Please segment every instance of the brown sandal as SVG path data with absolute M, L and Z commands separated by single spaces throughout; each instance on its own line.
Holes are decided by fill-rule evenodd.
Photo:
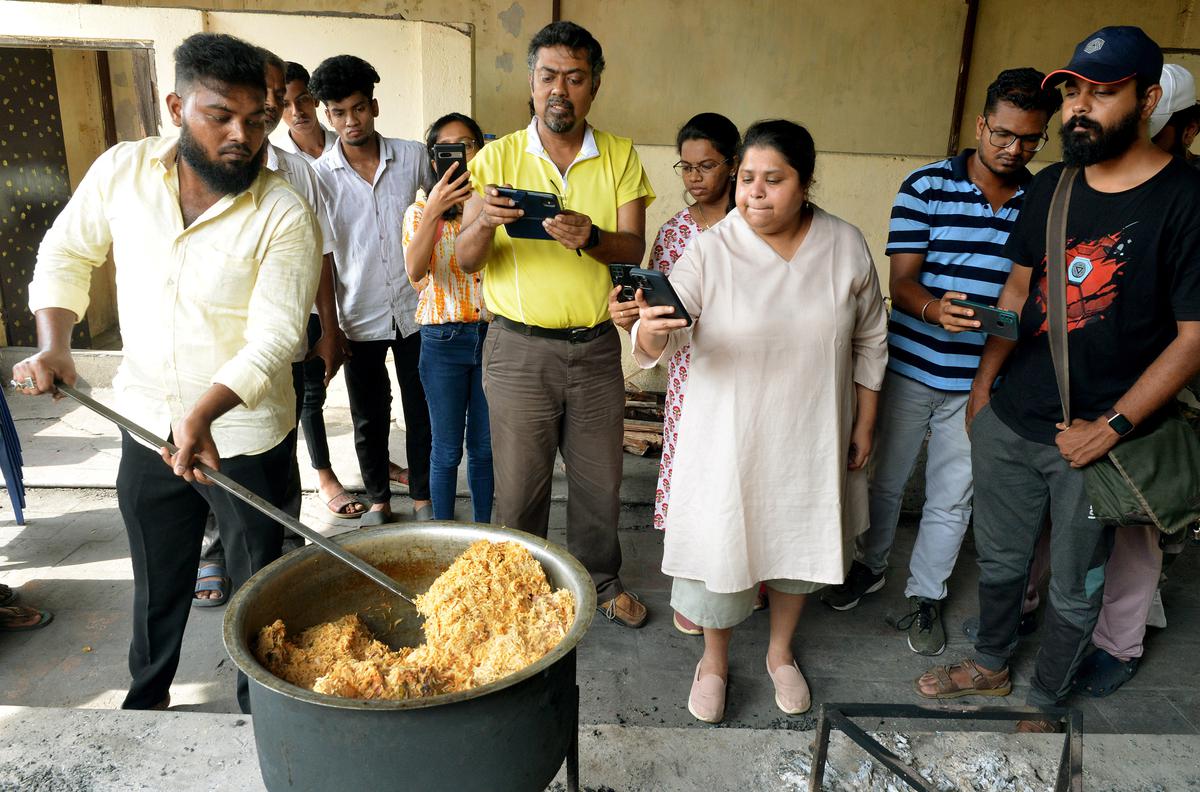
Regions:
M 1008 668 L 993 672 L 987 672 L 969 658 L 954 666 L 936 665 L 915 681 L 914 686 L 918 695 L 924 698 L 939 699 L 952 699 L 970 695 L 989 696 L 1008 696 L 1011 692 L 1011 683 Z M 973 686 L 960 688 L 951 675 L 952 669 L 960 668 L 967 673 Z M 937 686 L 936 693 L 928 694 L 921 689 L 921 682 L 931 677 Z

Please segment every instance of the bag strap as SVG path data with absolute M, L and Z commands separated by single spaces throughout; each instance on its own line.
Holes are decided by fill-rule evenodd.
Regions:
M 1064 167 L 1052 197 L 1047 218 L 1046 237 L 1046 268 L 1049 294 L 1047 308 L 1049 343 L 1065 424 L 1070 425 L 1070 394 L 1067 306 L 1066 226 L 1072 189 L 1079 171 L 1078 167 Z

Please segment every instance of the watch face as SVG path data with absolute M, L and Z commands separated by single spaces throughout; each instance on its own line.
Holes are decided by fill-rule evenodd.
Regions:
M 1133 425 L 1123 414 L 1117 413 L 1108 420 L 1109 425 L 1121 436 L 1125 436 L 1134 429 Z

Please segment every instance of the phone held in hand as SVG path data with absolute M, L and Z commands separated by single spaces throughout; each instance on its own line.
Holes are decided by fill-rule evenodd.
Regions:
M 442 180 L 453 164 L 457 163 L 458 167 L 452 178 L 458 179 L 466 170 L 466 145 L 462 143 L 438 143 L 431 147 L 432 158 L 437 182 Z
M 637 269 L 636 265 L 622 264 L 610 264 L 609 267 L 611 280 L 614 286 L 619 286 L 621 289 L 617 297 L 618 302 L 629 302 L 634 300 L 636 289 L 630 276 L 632 270 Z
M 973 301 L 957 299 L 952 299 L 951 304 L 973 310 L 974 314 L 973 318 L 981 322 L 977 331 L 1014 341 L 1018 340 L 1019 330 L 1019 317 L 1015 312 L 1000 309 Z
M 515 208 L 521 209 L 524 213 L 522 217 L 504 226 L 509 236 L 515 238 L 546 240 L 553 239 L 543 226 L 543 221 L 563 213 L 558 196 L 551 193 L 503 187 L 496 187 L 498 194 L 515 202 Z
M 645 269 L 628 265 L 609 265 L 614 286 L 620 286 L 622 290 L 618 300 L 623 301 L 633 300 L 638 289 L 642 290 L 645 301 L 651 306 L 671 306 L 675 311 L 668 315 L 664 318 L 680 318 L 686 320 L 686 326 L 692 325 L 692 319 L 684 307 L 682 302 L 671 285 L 667 275 L 657 270 Z

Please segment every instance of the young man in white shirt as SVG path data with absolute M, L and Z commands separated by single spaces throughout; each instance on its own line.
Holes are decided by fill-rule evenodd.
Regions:
M 391 390 L 386 368 L 386 353 L 392 351 L 402 400 L 409 471 L 409 491 L 416 519 L 432 519 L 429 483 L 431 431 L 426 399 L 418 371 L 421 341 L 415 317 L 418 295 L 408 282 L 401 239 L 403 214 L 413 201 L 418 188 L 432 185 L 432 171 L 424 144 L 379 136 L 373 124 L 380 110 L 372 92 L 380 76 L 368 62 L 354 56 L 342 55 L 324 60 L 313 73 L 308 86 L 313 96 L 325 105 L 326 117 L 340 140 L 316 161 L 316 170 L 327 197 L 330 217 L 337 238 L 335 249 L 338 309 L 350 352 L 344 370 L 354 428 L 355 444 L 370 510 L 360 518 L 363 525 L 375 525 L 391 521 L 388 439 L 391 419 Z
M 315 99 L 309 91 L 310 74 L 300 63 L 287 62 L 285 68 L 285 93 L 283 105 L 282 119 L 287 127 L 287 134 L 279 139 L 279 147 L 288 152 L 299 155 L 312 164 L 323 154 L 333 147 L 338 138 L 334 132 L 323 127 L 319 122 Z

